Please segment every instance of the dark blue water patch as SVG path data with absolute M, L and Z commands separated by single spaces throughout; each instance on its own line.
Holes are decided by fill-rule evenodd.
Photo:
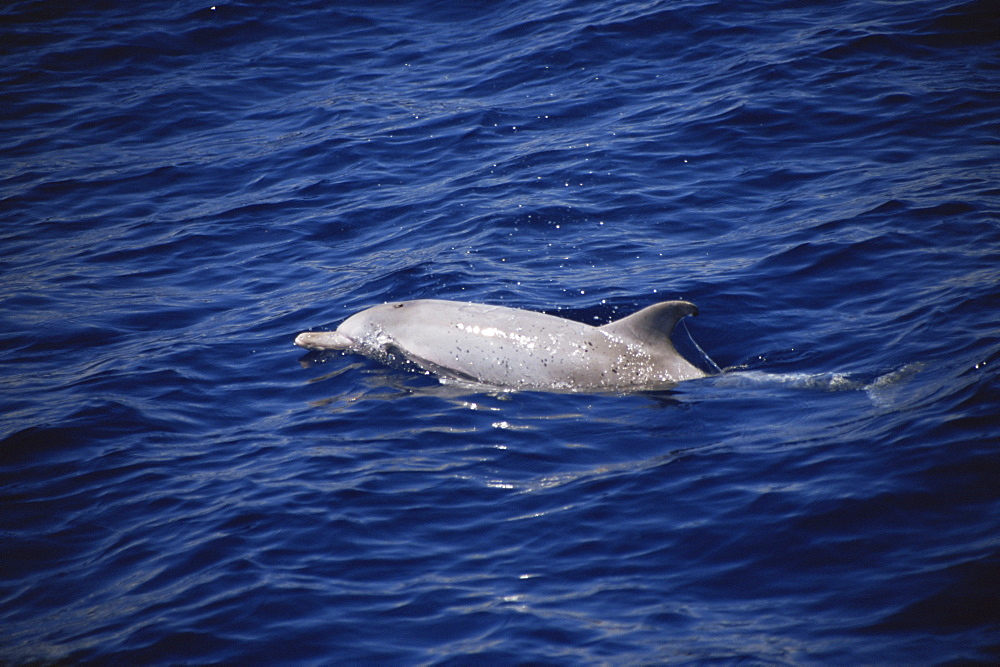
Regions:
M 5 465 L 13 465 L 20 462 L 43 461 L 49 452 L 52 456 L 57 456 L 61 452 L 66 452 L 70 460 L 75 460 L 76 454 L 73 446 L 79 442 L 78 432 L 75 428 L 69 427 L 48 428 L 33 426 L 8 435 L 0 448 L 0 454 L 3 458 Z

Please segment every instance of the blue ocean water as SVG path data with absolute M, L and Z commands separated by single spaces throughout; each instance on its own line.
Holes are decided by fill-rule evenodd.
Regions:
M 3 4 L 0 20 L 0 663 L 763 664 L 932 664 L 1000 661 L 1000 117 L 1000 10 L 992 0 L 796 2 L 509 0 L 461 4 L 421 2 L 69 2 L 30 0 Z M 291 344 L 298 331 L 332 327 L 359 310 L 391 299 L 453 298 L 534 309 L 597 325 L 665 299 L 688 298 L 702 310 L 684 331 L 726 372 L 658 394 L 608 395 L 470 391 L 351 355 L 312 359 Z

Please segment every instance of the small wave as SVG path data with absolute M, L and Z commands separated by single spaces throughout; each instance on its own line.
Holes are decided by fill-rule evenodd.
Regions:
M 870 382 L 847 373 L 835 372 L 813 373 L 772 373 L 754 370 L 731 370 L 720 375 L 714 379 L 716 386 L 741 388 L 786 386 L 797 389 L 834 392 L 845 391 L 865 391 L 874 403 L 883 404 L 886 400 L 886 393 L 891 387 L 909 380 L 924 366 L 920 363 L 909 363 L 898 369 L 879 376 Z

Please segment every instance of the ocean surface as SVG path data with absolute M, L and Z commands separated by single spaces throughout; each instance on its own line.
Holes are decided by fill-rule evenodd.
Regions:
M 0 13 L 0 664 L 754 664 L 996 664 L 1000 659 L 1000 8 L 994 0 L 777 2 L 544 0 L 471 2 L 74 2 L 6 1 Z M 452 299 L 513 306 L 601 325 L 664 299 L 689 299 L 701 308 L 676 334 L 725 370 L 654 394 L 512 392 L 441 384 L 436 378 L 348 354 L 310 355 L 291 344 L 300 331 L 334 328 L 352 313 L 388 300 Z

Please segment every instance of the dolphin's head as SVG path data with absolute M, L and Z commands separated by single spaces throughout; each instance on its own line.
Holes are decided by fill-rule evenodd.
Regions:
M 350 350 L 363 352 L 368 351 L 374 353 L 383 348 L 390 342 L 385 339 L 384 326 L 396 322 L 411 314 L 405 308 L 409 305 L 401 302 L 390 302 L 364 310 L 353 315 L 340 324 L 336 331 L 306 332 L 299 334 L 294 341 L 296 345 L 311 350 Z

